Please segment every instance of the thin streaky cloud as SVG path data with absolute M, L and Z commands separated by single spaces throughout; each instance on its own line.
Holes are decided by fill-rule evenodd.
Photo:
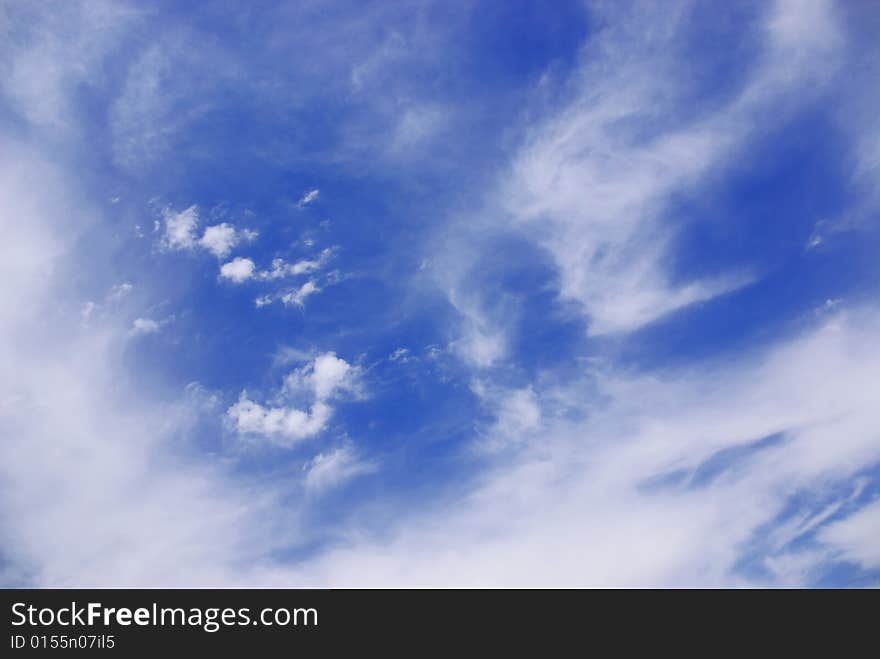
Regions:
M 8 586 L 378 586 L 839 587 L 880 585 L 880 446 L 878 260 L 880 70 L 876 42 L 880 11 L 870 3 L 793 0 L 754 4 L 554 2 L 535 12 L 499 11 L 482 4 L 332 2 L 321 10 L 277 1 L 243 13 L 235 7 L 144 6 L 126 2 L 4 3 L 0 59 L 0 369 L 0 548 L 0 584 Z

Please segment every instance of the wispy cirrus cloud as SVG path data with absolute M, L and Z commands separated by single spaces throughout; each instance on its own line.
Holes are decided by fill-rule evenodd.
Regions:
M 305 466 L 306 472 L 305 486 L 307 491 L 315 495 L 319 495 L 336 488 L 357 477 L 374 472 L 377 468 L 375 464 L 360 458 L 351 446 L 343 446 L 327 452 L 321 453 L 314 457 L 309 464 Z
M 625 376 L 605 371 L 561 391 L 553 386 L 540 392 L 545 410 L 534 410 L 534 393 L 522 392 L 498 399 L 493 437 L 517 451 L 499 459 L 453 504 L 425 510 L 394 525 L 391 541 L 379 545 L 364 541 L 334 550 L 303 567 L 303 576 L 315 583 L 457 585 L 659 586 L 796 584 L 820 577 L 830 555 L 839 552 L 872 568 L 879 543 L 870 532 L 876 521 L 875 504 L 848 516 L 841 507 L 774 545 L 764 543 L 766 528 L 814 511 L 809 497 L 792 509 L 789 498 L 809 491 L 825 506 L 853 499 L 847 484 L 866 466 L 880 462 L 880 445 L 875 434 L 878 398 L 870 382 L 880 360 L 878 350 L 853 349 L 877 334 L 880 317 L 875 309 L 833 318 L 742 362 L 719 363 L 657 376 Z M 781 573 L 781 566 L 798 563 L 798 572 Z M 587 418 L 571 422 L 572 406 Z M 359 523 L 353 520 L 352 537 L 361 537 Z M 777 441 L 757 441 L 781 434 Z
M 784 294 L 720 315 L 700 336 L 702 350 L 677 354 L 674 335 L 643 362 L 626 350 L 633 333 L 735 290 L 744 295 L 767 274 L 743 258 L 706 266 L 696 275 L 678 267 L 678 237 L 704 219 L 679 213 L 682 198 L 707 195 L 707 217 L 722 206 L 712 187 L 732 170 L 759 167 L 757 148 L 768 131 L 803 133 L 790 120 L 834 102 L 841 130 L 828 154 L 802 150 L 786 157 L 820 173 L 775 196 L 795 199 L 834 178 L 816 163 L 827 156 L 853 179 L 835 213 L 872 219 L 876 98 L 842 79 L 841 70 L 869 84 L 868 57 L 846 8 L 816 0 L 747 7 L 709 22 L 697 3 L 595 5 L 578 53 L 509 62 L 467 27 L 480 22 L 479 11 L 431 5 L 329 6 L 303 20 L 309 9 L 281 3 L 258 20 L 205 8 L 230 34 L 221 43 L 187 15 L 88 2 L 47 9 L 13 6 L 10 38 L 1 44 L 4 153 L 0 153 L 0 220 L 7 240 L 0 244 L 0 365 L 15 376 L 0 385 L 4 494 L 0 499 L 4 583 L 45 585 L 816 585 L 842 563 L 868 574 L 878 568 L 876 539 L 878 316 L 871 285 L 859 281 L 853 301 L 828 283 L 829 272 L 852 271 L 849 253 L 813 272 L 812 297 L 768 335 L 728 342 L 741 315 L 769 325 Z M 792 240 L 803 259 L 825 259 L 839 216 L 811 224 L 822 241 L 771 231 L 786 209 L 778 203 L 765 226 L 718 223 L 729 245 L 754 230 L 776 245 Z M 315 210 L 351 210 L 356 219 L 336 232 L 303 225 Z M 200 210 L 234 195 L 233 207 L 259 209 L 260 242 L 246 220 Z M 137 199 L 196 199 L 161 211 L 152 251 L 142 229 L 154 219 Z M 241 300 L 302 306 L 321 291 L 315 314 L 258 312 Z M 334 509 L 332 492 L 359 485 L 368 472 L 384 482 Z M 721 33 L 744 49 L 728 62 L 705 44 Z M 377 381 L 384 398 L 364 400 L 366 372 Z M 293 68 L 284 63 L 304 51 L 323 55 Z M 270 470 L 240 456 L 272 455 Z M 324 505 L 321 525 L 308 516 L 310 505 Z M 499 236 L 517 241 L 516 250 L 497 250 Z M 315 349 L 278 351 L 292 339 Z M 161 331 L 164 341 L 129 339 Z M 760 184 L 741 197 L 771 194 Z M 742 198 L 727 211 L 750 213 Z
M 875 570 L 880 568 L 880 542 L 876 541 L 880 533 L 880 501 L 874 501 L 848 516 L 823 528 L 819 536 L 819 540 L 828 547 L 831 552 L 836 552 L 842 558 L 856 563 L 866 570 Z
M 688 80 L 677 78 L 676 72 L 685 70 L 683 46 L 687 34 L 688 6 L 644 8 L 637 12 L 610 7 L 610 23 L 583 52 L 584 63 L 573 82 L 573 99 L 568 106 L 533 129 L 499 192 L 505 213 L 519 224 L 525 234 L 552 253 L 561 277 L 561 294 L 582 304 L 593 334 L 631 331 L 677 309 L 721 295 L 755 280 L 755 272 L 724 272 L 711 279 L 675 282 L 667 262 L 677 221 L 672 210 L 675 196 L 699 188 L 704 180 L 744 153 L 770 122 L 781 122 L 801 98 L 809 99 L 835 69 L 842 37 L 829 2 L 777 2 L 759 27 L 762 36 L 759 55 L 741 88 L 725 104 L 696 109 Z

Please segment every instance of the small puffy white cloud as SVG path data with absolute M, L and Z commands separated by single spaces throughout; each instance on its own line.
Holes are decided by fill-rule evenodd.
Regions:
M 317 356 L 309 363 L 288 375 L 280 392 L 276 399 L 284 403 L 276 406 L 265 406 L 250 399 L 246 392 L 242 392 L 237 403 L 230 407 L 226 413 L 227 420 L 239 434 L 260 435 L 280 440 L 296 441 L 317 435 L 324 429 L 332 414 L 332 409 L 327 401 L 339 390 L 353 388 L 354 368 L 330 351 Z M 310 406 L 301 404 L 304 397 L 311 401 Z M 293 399 L 299 400 L 299 406 L 292 404 Z
M 238 433 L 271 436 L 292 440 L 304 439 L 318 434 L 325 426 L 331 415 L 331 409 L 323 401 L 317 401 L 308 412 L 290 407 L 265 407 L 249 399 L 243 391 L 238 402 L 227 410 L 227 416 Z
M 304 367 L 294 370 L 286 377 L 284 387 L 286 392 L 293 395 L 305 391 L 318 400 L 326 400 L 342 389 L 354 390 L 355 369 L 346 361 L 336 356 L 335 352 L 327 352 L 319 355 Z
M 271 296 L 266 295 L 262 295 L 257 297 L 254 302 L 256 308 L 261 308 L 271 304 L 272 300 Z
M 219 258 L 223 258 L 227 256 L 235 246 L 243 242 L 253 242 L 259 235 L 257 231 L 249 229 L 237 230 L 233 225 L 224 222 L 220 224 L 207 227 L 199 241 L 199 245 L 212 253 Z
M 318 356 L 314 361 L 310 378 L 317 399 L 325 399 L 344 383 L 351 370 L 351 366 L 344 360 L 336 357 L 335 353 L 330 352 Z
M 298 288 L 281 296 L 281 301 L 286 305 L 304 306 L 305 300 L 308 296 L 320 291 L 314 280 L 310 280 Z
M 316 188 L 308 191 L 302 196 L 298 203 L 298 206 L 302 207 L 310 204 L 318 198 L 320 193 L 319 189 Z
M 311 493 L 319 494 L 339 486 L 345 482 L 357 476 L 375 471 L 375 465 L 360 459 L 352 448 L 346 446 L 315 456 L 306 467 L 307 471 L 305 482 L 306 489 Z
M 147 318 L 138 318 L 133 321 L 130 333 L 133 336 L 156 333 L 160 330 L 163 324 L 162 322 Z
M 226 222 L 221 224 L 207 227 L 199 241 L 200 245 L 211 252 L 220 259 L 227 256 L 238 241 L 238 237 L 234 227 Z
M 197 205 L 193 205 L 178 213 L 169 208 L 163 211 L 164 227 L 164 233 L 162 237 L 162 245 L 165 249 L 178 250 L 189 250 L 200 247 L 209 251 L 218 258 L 226 258 L 234 247 L 242 242 L 250 242 L 257 238 L 258 232 L 248 229 L 239 230 L 232 224 L 224 222 L 206 227 L 199 238 L 199 211 Z M 157 221 L 156 225 L 157 231 L 161 226 Z
M 222 265 L 220 269 L 220 276 L 235 283 L 241 283 L 249 279 L 253 276 L 255 268 L 254 262 L 250 258 L 237 257 L 231 261 Z
M 182 211 L 175 212 L 167 208 L 163 213 L 165 229 L 163 240 L 164 245 L 170 249 L 192 249 L 196 243 L 196 232 L 199 221 L 198 208 L 195 204 Z

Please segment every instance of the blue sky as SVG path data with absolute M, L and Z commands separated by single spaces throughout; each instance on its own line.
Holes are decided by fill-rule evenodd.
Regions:
M 0 2 L 0 214 L 6 239 L 0 251 L 0 435 L 3 439 L 0 497 L 0 574 L 5 585 L 66 586 L 363 586 L 876 586 L 880 577 L 880 258 L 879 12 L 873 3 L 786 0 L 774 3 L 382 2 L 149 3 L 103 2 Z

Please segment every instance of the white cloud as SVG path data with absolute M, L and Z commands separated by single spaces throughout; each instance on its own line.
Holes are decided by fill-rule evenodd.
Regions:
M 306 192 L 299 200 L 298 205 L 301 207 L 308 205 L 314 202 L 318 198 L 320 193 L 319 189 L 313 189 Z
M 306 298 L 315 293 L 320 291 L 314 280 L 309 280 L 300 287 L 281 296 L 281 301 L 286 305 L 304 306 Z
M 291 372 L 286 378 L 278 397 L 285 405 L 268 407 L 252 401 L 246 392 L 242 392 L 238 402 L 227 410 L 226 419 L 238 433 L 266 436 L 283 442 L 300 440 L 317 435 L 324 430 L 333 412 L 327 402 L 342 390 L 354 390 L 356 373 L 352 366 L 329 351 L 317 356 L 304 366 Z M 306 398 L 309 402 L 308 408 L 299 408 L 290 403 Z
M 316 259 L 303 259 L 291 264 L 280 258 L 274 258 L 271 264 L 271 269 L 260 272 L 258 276 L 262 279 L 269 280 L 275 280 L 290 276 L 297 276 L 312 273 L 319 270 L 325 266 L 332 255 L 334 249 L 330 248 L 325 248 Z
M 323 261 L 319 260 L 301 260 L 291 265 L 289 269 L 290 274 L 294 275 L 298 275 L 312 272 L 318 269 L 323 265 Z
M 291 264 L 281 258 L 273 259 L 270 269 L 254 272 L 253 277 L 263 281 L 273 281 L 288 277 L 294 277 L 317 272 L 325 266 L 333 253 L 333 248 L 326 248 L 314 259 L 303 259 Z M 256 297 L 255 305 L 259 308 L 270 304 L 278 299 L 285 305 L 303 307 L 308 297 L 322 290 L 318 279 L 312 278 L 298 287 Z M 342 277 L 338 271 L 332 271 L 319 278 L 325 285 L 332 285 L 339 282 Z
M 123 43 L 127 30 L 137 25 L 142 14 L 140 9 L 120 3 L 100 1 L 87 3 L 68 3 L 43 11 L 35 10 L 26 3 L 16 6 L 10 3 L 5 4 L 0 15 L 0 26 L 5 38 L 2 48 L 3 74 L 0 78 L 0 88 L 8 107 L 36 126 L 52 131 L 77 132 L 70 119 L 76 116 L 72 106 L 72 92 L 78 88 L 96 88 L 103 82 L 99 67 L 101 61 Z
M 707 176 L 716 173 L 760 135 L 754 127 L 783 120 L 799 100 L 821 88 L 822 74 L 834 66 L 838 29 L 827 2 L 785 3 L 770 12 L 761 57 L 747 82 L 726 105 L 700 110 L 673 72 L 686 65 L 676 58 L 683 23 L 677 10 L 656 6 L 649 12 L 625 12 L 611 4 L 609 25 L 584 52 L 581 70 L 573 83 L 578 92 L 570 105 L 538 125 L 516 157 L 509 179 L 502 184 L 498 200 L 505 217 L 514 217 L 522 231 L 552 255 L 560 272 L 562 296 L 579 302 L 590 320 L 591 334 L 631 331 L 685 306 L 721 295 L 753 280 L 750 272 L 730 272 L 684 282 L 676 281 L 671 272 L 669 246 L 678 218 L 670 217 L 670 202 L 680 193 L 698 189 Z
M 521 447 L 514 457 L 498 459 L 473 487 L 464 487 L 457 498 L 442 496 L 442 504 L 405 516 L 375 541 L 363 533 L 370 520 L 352 521 L 350 546 L 327 552 L 302 567 L 306 584 L 355 585 L 693 586 L 809 583 L 807 576 L 828 557 L 825 552 L 802 553 L 790 548 L 791 538 L 812 533 L 861 565 L 877 565 L 877 506 L 821 530 L 835 510 L 797 497 L 805 491 L 817 496 L 838 484 L 848 484 L 861 469 L 880 460 L 880 446 L 876 438 L 880 394 L 872 384 L 880 367 L 880 344 L 872 340 L 880 329 L 880 312 L 846 313 L 744 361 L 716 362 L 654 377 L 600 371 L 584 383 L 543 392 L 565 404 L 555 415 L 518 414 L 527 395 L 501 401 L 498 416 L 513 411 L 517 421 L 497 428 L 509 433 L 508 445 Z M 804 518 L 793 535 L 769 542 L 767 528 L 791 507 Z M 767 574 L 741 573 L 738 567 L 744 559 L 767 569 Z M 756 447 L 754 441 L 783 432 L 781 440 Z
M 219 258 L 223 258 L 227 256 L 239 240 L 234 227 L 226 222 L 221 224 L 207 227 L 199 241 L 200 245 L 211 252 Z
M 372 463 L 361 460 L 353 449 L 349 445 L 316 455 L 305 468 L 307 470 L 305 482 L 306 490 L 312 493 L 320 494 L 337 487 L 358 476 L 375 471 L 376 467 Z
M 330 396 L 347 381 L 351 374 L 353 368 L 344 360 L 337 357 L 334 352 L 320 354 L 305 371 L 297 372 L 297 375 L 307 382 L 319 400 L 325 399 Z
M 331 397 L 340 390 L 355 391 L 357 383 L 357 370 L 344 360 L 338 357 L 332 351 L 315 356 L 308 364 L 289 373 L 285 379 L 284 389 L 287 394 L 295 395 L 299 392 L 306 391 L 317 400 L 325 400 Z
M 503 330 L 489 318 L 476 300 L 469 296 L 463 295 L 456 289 L 450 289 L 447 294 L 449 300 L 460 313 L 462 322 L 459 336 L 449 347 L 462 359 L 479 368 L 489 368 L 503 358 L 507 349 L 507 341 Z
M 239 230 L 233 225 L 226 222 L 206 227 L 199 238 L 198 231 L 200 220 L 198 205 L 193 205 L 181 211 L 175 211 L 169 207 L 163 211 L 164 231 L 162 242 L 163 248 L 178 250 L 189 250 L 200 247 L 210 252 L 218 258 L 225 258 L 238 243 L 254 241 L 258 236 L 258 232 L 248 229 Z
M 477 443 L 478 450 L 490 452 L 514 448 L 526 441 L 534 438 L 534 433 L 542 430 L 543 420 L 541 405 L 532 386 L 516 389 L 499 387 L 492 384 L 491 380 L 477 379 L 471 383 L 471 389 L 479 398 L 484 407 L 492 412 L 495 421 L 482 433 Z
M 166 208 L 163 213 L 165 228 L 163 244 L 170 249 L 192 249 L 196 244 L 196 233 L 199 221 L 198 208 L 195 204 L 181 211 L 177 212 Z
M 44 587 L 216 585 L 249 583 L 249 578 L 232 566 L 247 565 L 255 544 L 268 551 L 282 538 L 254 521 L 274 508 L 277 487 L 266 482 L 258 493 L 243 487 L 204 451 L 195 456 L 181 444 L 177 416 L 125 369 L 119 353 L 130 328 L 120 320 L 109 319 L 98 331 L 81 332 L 79 315 L 58 312 L 80 293 L 68 278 L 48 276 L 54 272 L 94 273 L 95 254 L 82 245 L 89 229 L 115 226 L 101 216 L 102 203 L 89 204 L 76 184 L 76 170 L 69 173 L 3 133 L 0 154 L 0 228 L 7 240 L 0 242 L 0 371 L 16 376 L 0 378 L 0 434 L 3 438 L 0 478 L 5 485 L 0 500 L 3 543 L 3 584 Z M 291 529 L 298 527 L 292 514 L 286 519 Z M 57 162 L 57 153 L 51 150 L 46 156 Z
M 523 388 L 506 393 L 502 398 L 497 416 L 496 431 L 506 437 L 516 436 L 539 428 L 541 420 L 541 411 L 534 392 L 531 388 Z
M 231 261 L 222 265 L 220 269 L 220 276 L 235 283 L 241 283 L 248 280 L 253 276 L 255 268 L 254 262 L 250 258 L 237 257 Z
M 876 500 L 849 516 L 824 528 L 819 536 L 821 541 L 835 548 L 843 559 L 857 563 L 864 569 L 869 570 L 880 568 L 880 500 Z
M 155 333 L 159 331 L 164 323 L 162 322 L 147 318 L 138 318 L 133 321 L 130 333 L 133 336 L 149 334 Z
M 764 540 L 764 530 L 803 489 L 820 495 L 878 459 L 878 318 L 838 312 L 821 327 L 741 362 L 718 361 L 652 377 L 601 369 L 585 373 L 586 384 L 533 385 L 490 400 L 499 437 L 521 450 L 512 459 L 493 462 L 475 483 L 443 497 L 442 506 L 419 506 L 377 536 L 369 513 L 340 529 L 348 542 L 294 567 L 267 559 L 303 539 L 287 498 L 269 481 L 246 487 L 208 454 L 182 455 L 177 425 L 145 389 L 118 389 L 128 378 L 113 347 L 129 331 L 126 326 L 83 337 L 52 315 L 68 296 L 55 274 L 77 245 L 73 232 L 97 219 L 59 169 L 10 143 L 5 134 L 0 160 L 0 223 L 7 239 L 0 244 L 0 367 L 16 377 L 0 383 L 0 430 L 5 440 L 0 475 L 7 486 L 0 500 L 5 560 L 14 566 L 16 580 L 43 585 L 114 585 L 398 584 L 729 585 L 743 581 L 735 566 Z M 607 103 L 608 85 L 596 84 L 594 113 L 589 90 L 599 74 L 590 72 L 577 102 L 558 121 L 537 127 L 535 139 L 520 155 L 524 203 L 516 215 L 533 239 L 551 250 L 568 291 L 594 319 L 593 332 L 630 328 L 726 287 L 670 281 L 651 230 L 665 196 L 721 162 L 726 142 L 740 138 L 739 120 L 771 117 L 776 113 L 753 111 L 766 95 L 785 105 L 792 81 L 821 68 L 836 28 L 815 3 L 776 14 L 769 26 L 779 67 L 765 70 L 735 104 L 704 122 L 638 139 L 627 124 L 647 106 L 663 115 L 665 90 L 627 88 Z M 328 399 L 350 388 L 353 366 L 324 354 L 293 377 L 290 391 L 261 404 L 242 394 L 229 420 L 259 434 L 301 439 L 324 430 L 332 412 Z M 831 524 L 841 507 L 833 502 L 803 509 L 791 534 L 781 534 L 765 564 L 797 585 L 825 554 L 791 550 L 788 538 L 813 533 L 841 556 L 867 567 L 877 565 L 876 504 Z M 14 58 L 15 73 L 0 82 L 30 120 L 44 125 L 76 115 L 62 89 L 83 80 L 95 61 L 61 41 L 27 63 Z M 174 103 L 161 104 L 166 79 L 137 62 L 111 115 L 119 153 L 157 150 Z M 491 366 L 503 355 L 504 333 L 476 303 L 459 349 L 476 365 Z M 349 448 L 318 455 L 307 467 L 306 487 L 319 492 L 346 478 L 359 458 Z M 724 451 L 776 432 L 785 432 L 785 442 L 752 452 L 697 487 L 701 466 Z M 597 68 L 608 67 L 615 84 L 631 82 L 629 65 L 612 50 Z M 178 226 L 173 237 L 189 250 L 198 232 Z M 640 41 L 671 29 L 661 19 L 652 30 L 634 30 Z M 670 78 L 649 67 L 644 75 L 663 87 Z M 554 399 L 567 412 L 554 414 L 537 402 Z M 637 64 L 651 63 L 623 40 Z M 93 262 L 84 254 L 71 265 L 85 269 Z M 74 22 L 68 34 L 92 34 Z M 303 406 L 283 396 L 312 398 Z
M 271 270 L 261 272 L 259 276 L 264 279 L 271 280 L 282 278 L 287 275 L 289 266 L 284 259 L 278 258 L 272 260 Z
M 331 415 L 331 409 L 323 401 L 318 401 L 307 411 L 285 407 L 265 407 L 249 399 L 243 392 L 238 402 L 227 410 L 227 418 L 231 420 L 236 431 L 241 434 L 251 434 L 282 438 L 289 440 L 298 440 L 314 436 L 323 430 Z

